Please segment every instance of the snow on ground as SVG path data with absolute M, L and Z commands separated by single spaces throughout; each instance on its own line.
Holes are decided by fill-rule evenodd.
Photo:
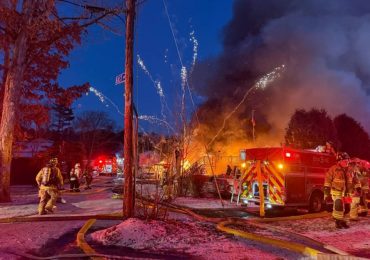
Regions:
M 360 218 L 357 222 L 352 221 L 349 223 L 350 227 L 349 229 L 336 229 L 334 221 L 330 216 L 325 218 L 307 219 L 298 220 L 294 221 L 274 222 L 274 227 L 276 227 L 304 235 L 328 245 L 333 246 L 341 250 L 351 254 L 357 254 L 359 251 L 362 255 L 370 258 L 370 217 Z
M 8 253 L 9 251 L 14 252 L 23 253 L 32 251 L 36 251 L 45 246 L 46 242 L 51 239 L 57 239 L 66 233 L 77 230 L 83 225 L 85 221 L 61 221 L 59 222 L 43 222 L 21 223 L 15 223 L 1 224 L 0 237 L 0 259 L 16 259 L 16 255 Z
M 36 187 L 30 186 L 12 186 L 11 189 L 12 198 L 12 202 L 0 204 L 0 218 L 8 218 L 12 217 L 32 215 L 37 213 L 38 197 L 38 192 Z
M 146 250 L 149 252 L 163 252 L 174 251 L 193 257 L 205 259 L 276 259 L 280 257 L 291 259 L 297 259 L 299 255 L 270 247 L 264 248 L 257 244 L 249 241 L 240 240 L 231 236 L 219 233 L 215 229 L 213 225 L 189 221 L 174 221 L 169 220 L 165 222 L 157 220 L 145 221 L 137 219 L 128 219 L 120 224 L 106 229 L 97 231 L 91 234 L 90 238 L 96 242 L 106 245 L 112 245 L 126 247 L 130 247 L 134 249 Z
M 145 251 L 176 252 L 206 259 L 274 259 L 278 258 L 297 259 L 300 255 L 270 246 L 238 238 L 216 231 L 213 225 L 201 223 L 186 215 L 170 212 L 168 221 L 150 221 L 146 222 L 136 219 L 129 219 L 116 226 L 92 233 L 91 238 L 103 244 L 125 246 Z M 333 221 L 328 218 L 274 222 L 264 224 L 284 229 L 307 236 L 352 254 L 370 257 L 370 217 L 363 218 L 358 222 L 351 222 L 351 229 L 341 230 L 336 230 Z M 12 249 L 24 252 L 42 248 L 49 239 L 57 238 L 68 232 L 78 229 L 83 225 L 84 221 L 67 221 L 63 222 L 41 222 L 0 224 L 0 259 L 14 259 L 14 257 L 4 256 L 4 250 Z M 52 216 L 98 214 L 107 214 L 122 210 L 122 200 L 111 199 L 111 178 L 105 177 L 98 177 L 94 182 L 93 189 L 79 193 L 63 192 L 63 198 L 67 200 L 67 204 L 58 204 L 57 212 Z M 37 194 L 37 188 L 33 186 L 17 186 L 12 188 L 12 203 L 0 204 L 0 218 L 30 215 L 36 214 L 38 201 Z M 182 197 L 174 199 L 173 203 L 195 209 L 219 209 L 223 208 L 218 198 L 198 198 Z M 136 189 L 144 194 L 156 192 L 155 185 L 140 185 Z M 228 200 L 223 200 L 225 209 L 246 208 Z

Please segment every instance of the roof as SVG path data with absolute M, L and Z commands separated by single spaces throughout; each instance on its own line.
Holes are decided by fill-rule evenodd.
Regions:
M 38 138 L 40 139 L 36 139 L 28 141 L 21 141 L 16 143 L 14 147 L 13 153 L 13 157 L 16 158 L 31 158 L 42 152 L 46 151 L 53 145 L 53 141 L 46 139 Z

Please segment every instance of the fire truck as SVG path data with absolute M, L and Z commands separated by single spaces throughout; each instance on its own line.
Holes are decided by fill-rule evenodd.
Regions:
M 93 168 L 101 175 L 113 175 L 117 173 L 117 162 L 115 157 L 102 156 L 98 156 L 93 162 Z
M 254 203 L 260 205 L 261 201 L 264 201 L 263 208 L 286 207 L 307 207 L 312 212 L 320 212 L 323 208 L 323 186 L 326 172 L 331 166 L 335 164 L 335 156 L 325 153 L 306 150 L 299 150 L 286 147 L 274 147 L 270 148 L 254 148 L 242 150 L 240 154 L 245 169 L 239 181 L 241 187 L 240 192 L 240 197 L 243 203 Z

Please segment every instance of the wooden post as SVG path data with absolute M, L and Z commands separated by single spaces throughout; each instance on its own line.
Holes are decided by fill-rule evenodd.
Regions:
M 124 98 L 125 102 L 124 129 L 124 186 L 123 215 L 127 218 L 133 217 L 135 213 L 134 211 L 133 176 L 133 107 L 132 100 L 133 78 L 133 52 L 134 32 L 135 4 L 136 0 L 126 0 L 127 15 L 126 16 L 126 38 L 125 61 L 125 94 Z

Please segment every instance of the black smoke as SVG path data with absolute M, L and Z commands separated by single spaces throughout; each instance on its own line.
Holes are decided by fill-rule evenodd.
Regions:
M 262 76 L 282 64 L 286 66 L 285 72 L 264 90 L 254 91 L 234 115 L 228 127 L 244 134 L 241 138 L 250 138 L 250 119 L 252 110 L 256 111 L 256 127 L 262 124 L 267 134 L 275 136 L 278 142 L 283 141 L 284 131 L 291 116 L 296 109 L 309 109 L 314 108 L 325 109 L 332 117 L 345 113 L 361 123 L 368 132 L 370 132 L 370 1 L 364 0 L 234 0 L 233 17 L 223 30 L 223 51 L 221 56 L 204 61 L 197 66 L 192 77 L 192 82 L 199 94 L 207 97 L 207 102 L 198 110 L 201 123 L 210 124 L 220 126 L 225 116 L 242 98 L 245 92 Z

